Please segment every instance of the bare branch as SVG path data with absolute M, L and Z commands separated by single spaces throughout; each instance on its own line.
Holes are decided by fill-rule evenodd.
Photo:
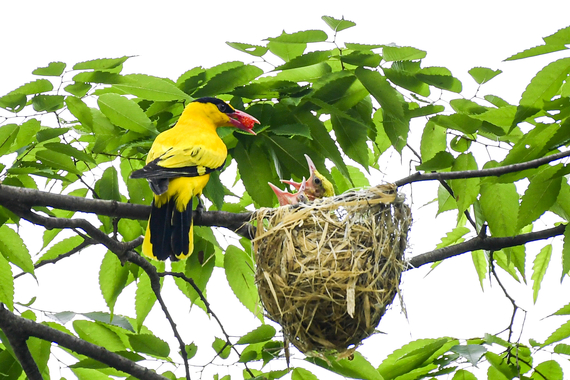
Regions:
M 439 261 L 468 252 L 478 250 L 491 250 L 495 251 L 501 249 L 525 244 L 532 241 L 542 240 L 563 234 L 567 224 L 563 224 L 553 228 L 509 237 L 497 237 L 493 238 L 482 236 L 478 236 L 465 242 L 417 255 L 408 260 L 408 270 L 419 267 L 426 264 Z
M 166 380 L 168 379 L 125 358 L 106 349 L 52 328 L 18 316 L 9 311 L 4 307 L 0 307 L 0 327 L 4 330 L 15 331 L 23 337 L 34 337 L 51 342 L 56 343 L 77 353 L 87 356 L 118 370 L 129 374 L 136 378 L 143 380 Z M 30 379 L 41 379 L 41 377 L 32 377 L 26 372 Z
M 495 176 L 500 176 L 504 174 L 516 172 L 539 167 L 543 165 L 557 160 L 566 157 L 570 156 L 570 150 L 569 150 L 526 162 L 487 169 L 449 172 L 422 173 L 418 172 L 395 182 L 395 185 L 399 187 L 411 183 L 432 180 L 439 180 L 460 179 Z

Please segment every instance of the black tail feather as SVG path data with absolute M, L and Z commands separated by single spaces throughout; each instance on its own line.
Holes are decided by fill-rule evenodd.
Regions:
M 190 243 L 189 238 L 189 234 L 192 221 L 192 209 L 193 203 L 191 199 L 185 210 L 181 212 L 175 209 L 173 210 L 172 219 L 172 228 L 171 243 L 173 255 L 173 259 L 175 257 L 189 254 L 189 247 Z
M 175 201 L 171 199 L 165 204 L 160 207 L 156 207 L 153 199 L 152 205 L 149 226 L 151 232 L 150 241 L 153 247 L 153 253 L 158 260 L 165 260 L 170 256 L 172 251 L 171 238 L 173 229 L 172 224 L 172 218 L 173 210 L 175 210 Z

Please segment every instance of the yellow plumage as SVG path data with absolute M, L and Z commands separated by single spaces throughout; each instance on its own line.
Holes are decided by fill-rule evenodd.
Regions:
M 193 250 L 192 198 L 200 196 L 209 179 L 210 173 L 221 168 L 226 160 L 227 148 L 216 132 L 219 126 L 235 126 L 255 135 L 251 129 L 258 121 L 245 113 L 234 109 L 223 101 L 213 98 L 201 98 L 189 104 L 174 127 L 157 136 L 148 154 L 145 168 L 132 173 L 131 178 L 147 178 L 154 193 L 151 213 L 142 248 L 143 254 L 154 259 L 164 260 L 169 257 L 183 259 L 189 256 Z

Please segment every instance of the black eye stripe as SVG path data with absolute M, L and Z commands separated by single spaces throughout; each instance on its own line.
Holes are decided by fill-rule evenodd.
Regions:
M 230 114 L 234 112 L 234 109 L 228 104 L 222 100 L 216 98 L 210 97 L 205 97 L 194 100 L 195 102 L 204 103 L 211 103 L 217 106 L 218 110 L 221 112 Z

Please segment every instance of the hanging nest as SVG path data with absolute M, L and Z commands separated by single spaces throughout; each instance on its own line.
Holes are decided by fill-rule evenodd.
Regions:
M 295 206 L 285 206 L 274 209 L 261 209 L 256 213 L 257 223 L 257 233 L 253 241 L 257 264 L 256 279 L 261 300 L 269 318 L 282 325 L 284 337 L 303 353 L 321 354 L 335 352 L 344 356 L 350 355 L 362 340 L 373 334 L 381 318 L 397 293 L 401 274 L 404 268 L 403 255 L 407 242 L 407 235 L 411 221 L 410 208 L 403 202 L 404 197 L 397 194 L 396 185 L 386 184 L 362 191 L 352 192 Z

